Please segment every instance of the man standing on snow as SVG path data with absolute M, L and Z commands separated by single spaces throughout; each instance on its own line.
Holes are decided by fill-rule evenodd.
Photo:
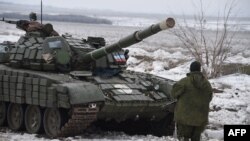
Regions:
M 182 79 L 175 84 L 174 85 L 171 94 L 173 97 L 177 99 L 174 118 L 177 124 L 177 132 L 178 138 L 182 141 L 182 140 L 187 141 L 191 138 L 191 141 L 200 141 L 201 134 L 204 130 L 208 122 L 209 104 L 212 98 L 212 89 L 211 85 L 207 79 L 205 78 L 201 72 L 201 65 L 199 62 L 195 61 L 191 63 L 190 68 L 190 73 L 188 73 L 186 77 Z

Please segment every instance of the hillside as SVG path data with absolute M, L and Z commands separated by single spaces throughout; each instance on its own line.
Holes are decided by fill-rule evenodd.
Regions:
M 58 14 L 60 15 L 54 15 L 44 14 L 43 16 L 43 20 L 50 21 L 54 21 L 71 22 L 81 23 L 96 24 L 111 24 L 113 23 L 109 20 L 100 18 L 96 18 L 82 15 L 70 15 L 62 14 L 64 15 Z M 28 15 L 26 15 L 15 13 L 2 13 L 1 15 L 0 13 L 0 17 L 4 17 L 6 19 L 28 19 Z M 38 16 L 38 19 L 40 19 L 40 16 Z

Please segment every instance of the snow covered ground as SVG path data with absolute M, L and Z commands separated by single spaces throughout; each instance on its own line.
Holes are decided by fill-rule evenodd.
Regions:
M 228 124 L 250 124 L 250 76 L 248 75 L 237 73 L 209 80 L 211 81 L 213 87 L 224 91 L 221 93 L 214 93 L 213 99 L 210 104 L 209 125 L 202 135 L 202 140 L 217 141 L 223 140 L 223 125 Z M 193 58 L 189 55 L 188 55 L 186 50 L 182 48 L 178 40 L 168 31 L 164 31 L 145 40 L 138 44 L 129 47 L 130 53 L 130 57 L 128 61 L 128 69 L 131 70 L 150 73 L 174 80 L 178 80 L 184 77 L 189 70 L 189 66 Z M 53 22 L 55 29 L 60 33 L 69 33 L 78 38 L 87 38 L 87 36 L 100 36 L 105 37 L 107 43 L 112 43 L 119 40 L 121 38 L 132 33 L 136 30 L 142 29 L 141 27 L 121 26 L 99 25 L 93 25 L 74 23 L 65 23 Z M 137 141 L 166 141 L 176 141 L 176 137 L 157 137 L 149 135 L 145 136 L 133 135 L 135 136 L 130 136 L 123 133 L 111 132 L 107 132 L 99 134 L 78 136 L 60 139 L 67 141 L 84 141 L 91 140 L 100 141 L 107 140 L 105 141 L 117 140 L 126 141 L 130 140 Z M 250 64 L 250 31 L 241 31 L 233 41 L 234 47 L 226 63 L 238 63 L 248 65 Z M 0 141 L 29 141 L 34 140 L 45 141 L 50 140 L 43 137 L 39 137 L 36 135 L 32 135 L 24 133 L 14 133 L 8 130 L 0 131 Z M 15 29 L 15 25 L 1 24 L 0 25 L 0 42 L 5 40 L 16 41 L 20 35 L 25 34 L 22 31 Z M 54 139 L 53 141 L 58 141 L 58 139 Z

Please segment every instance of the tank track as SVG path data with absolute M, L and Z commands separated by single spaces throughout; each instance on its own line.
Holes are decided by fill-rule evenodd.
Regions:
M 97 113 L 98 113 L 99 109 L 98 107 L 94 108 L 90 108 L 86 105 L 75 105 L 72 107 L 71 116 L 65 124 L 63 125 L 58 133 L 58 137 L 72 136 L 75 135 L 82 133 L 86 129 L 90 126 L 92 122 L 96 121 L 97 117 Z

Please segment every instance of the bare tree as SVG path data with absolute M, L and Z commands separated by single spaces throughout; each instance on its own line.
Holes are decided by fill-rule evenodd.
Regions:
M 222 18 L 218 13 L 216 24 L 216 29 L 212 36 L 208 34 L 209 30 L 207 30 L 207 17 L 204 9 L 203 0 L 200 0 L 197 8 L 198 10 L 198 14 L 194 15 L 194 21 L 195 21 L 194 25 L 190 26 L 185 17 L 183 25 L 179 25 L 173 32 L 181 42 L 182 44 L 194 58 L 202 64 L 202 70 L 206 76 L 210 78 L 213 77 L 217 77 L 221 73 L 224 61 L 226 60 L 231 49 L 232 41 L 235 35 L 235 32 L 229 32 L 229 20 L 232 16 L 232 10 L 236 4 L 236 0 L 228 1 L 225 5 Z M 222 26 L 222 28 L 219 27 Z

